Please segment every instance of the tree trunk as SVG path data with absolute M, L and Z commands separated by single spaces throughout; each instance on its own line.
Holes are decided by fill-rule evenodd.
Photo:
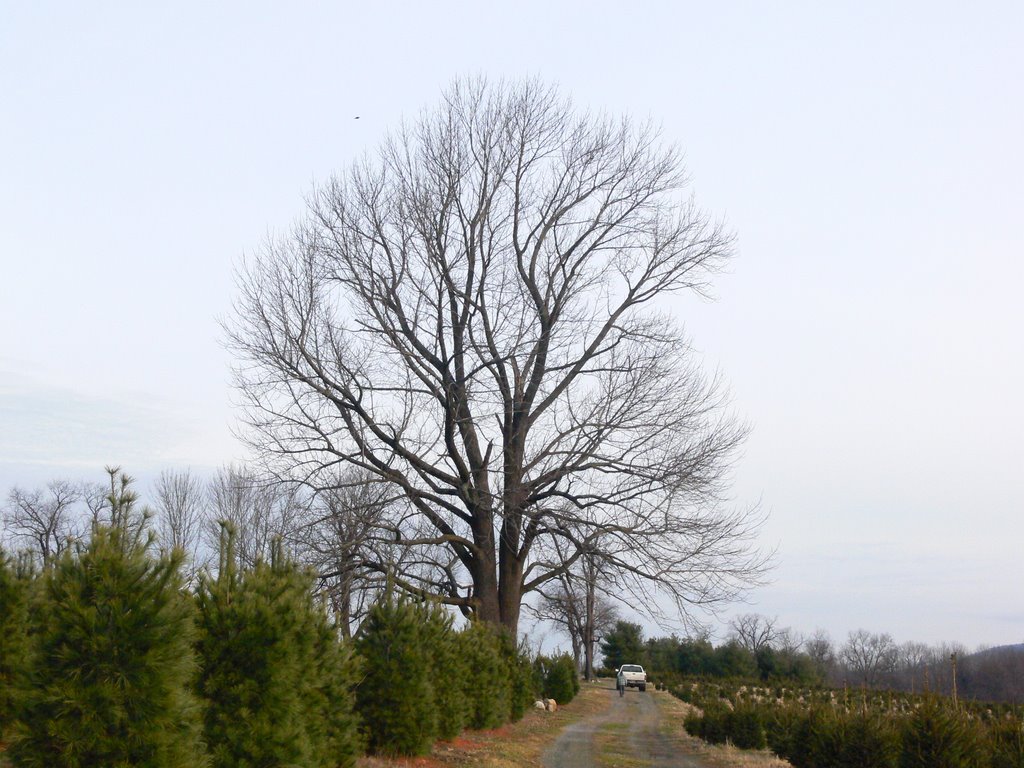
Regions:
M 595 625 L 595 606 L 596 602 L 594 574 L 587 568 L 584 631 L 584 640 L 586 661 L 585 666 L 585 677 L 586 681 L 592 681 L 594 676 L 593 665 Z M 591 556 L 587 555 L 588 561 Z M 588 562 L 588 566 L 593 564 Z

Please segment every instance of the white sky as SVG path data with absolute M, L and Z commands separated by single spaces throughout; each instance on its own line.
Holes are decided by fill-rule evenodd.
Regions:
M 838 641 L 858 626 L 906 639 L 998 644 L 1024 640 L 1024 424 L 1022 351 L 1024 262 L 1024 3 L 627 3 L 589 2 L 227 3 L 22 3 L 0 0 L 0 492 L 63 475 L 101 480 L 103 464 L 118 463 L 144 479 L 169 466 L 208 468 L 242 457 L 232 438 L 228 365 L 216 320 L 229 314 L 237 258 L 300 214 L 309 188 L 375 144 L 402 117 L 430 104 L 454 75 L 537 76 L 557 82 L 581 104 L 655 119 L 685 148 L 698 200 L 738 231 L 740 256 L 717 284 L 718 302 L 680 301 L 678 307 L 707 362 L 731 380 L 737 409 L 755 428 L 735 477 L 737 504 L 759 500 L 772 512 L 763 540 L 779 550 L 774 582 L 735 610 L 765 612 L 798 629 L 827 628 Z

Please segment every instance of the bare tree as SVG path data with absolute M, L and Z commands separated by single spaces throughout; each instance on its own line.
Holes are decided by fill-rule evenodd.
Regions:
M 881 680 L 894 670 L 897 659 L 898 649 L 891 636 L 887 633 L 875 634 L 862 629 L 849 632 L 847 643 L 840 650 L 840 655 L 851 674 L 859 678 L 861 682 L 870 687 L 880 684 Z
M 771 642 L 771 647 L 778 651 L 782 655 L 790 657 L 794 657 L 803 651 L 804 647 L 808 640 L 802 633 L 790 627 L 777 628 L 774 638 Z
M 404 561 L 422 571 L 394 574 L 395 583 L 516 630 L 524 596 L 559 578 L 600 540 L 603 560 L 623 586 L 644 597 L 659 589 L 672 598 L 678 611 L 731 598 L 760 575 L 766 561 L 751 544 L 761 518 L 750 510 L 729 511 L 722 503 L 730 461 L 747 430 L 730 417 L 721 380 L 704 375 L 677 321 L 665 312 L 668 300 L 685 293 L 706 295 L 710 277 L 731 255 L 732 238 L 685 197 L 686 179 L 678 148 L 664 145 L 651 126 L 575 112 L 555 91 L 534 82 L 493 87 L 481 81 L 459 82 L 447 91 L 439 109 L 402 128 L 379 153 L 314 191 L 307 216 L 288 237 L 271 241 L 243 267 L 235 322 L 226 330 L 238 359 L 237 384 L 248 409 L 251 444 L 304 482 L 349 463 L 391 485 L 404 501 L 389 508 L 397 545 L 415 552 Z
M 389 528 L 386 514 L 388 487 L 374 476 L 349 470 L 343 473 L 327 487 L 316 490 L 310 504 L 303 506 L 302 515 L 295 523 L 289 535 L 299 558 L 314 568 L 319 576 L 321 591 L 327 595 L 338 625 L 346 637 L 384 586 L 386 574 L 382 575 L 377 567 L 379 563 L 397 562 L 403 552 L 394 550 L 394 534 Z
M 166 549 L 180 549 L 185 553 L 193 573 L 198 564 L 198 550 L 204 517 L 204 503 L 205 491 L 203 483 L 187 469 L 182 471 L 166 470 L 161 473 L 155 484 L 155 503 L 161 542 Z
M 43 489 L 25 490 L 16 486 L 9 492 L 6 505 L 3 510 L 3 519 L 7 536 L 15 547 L 23 547 L 44 564 L 59 556 L 69 544 L 83 533 L 83 523 L 78 505 L 82 498 L 82 489 L 80 485 L 66 480 L 53 480 Z
M 207 515 L 202 534 L 206 547 L 211 551 L 217 551 L 223 522 L 230 523 L 235 532 L 234 546 L 240 563 L 250 566 L 261 559 L 269 558 L 272 543 L 286 539 L 300 515 L 303 502 L 295 485 L 259 475 L 251 470 L 237 467 L 226 467 L 219 470 L 207 486 Z
M 781 631 L 776 628 L 777 618 L 771 618 L 759 614 L 747 613 L 736 617 L 730 621 L 731 634 L 739 644 L 742 647 L 755 656 L 764 649 L 774 647 Z
M 804 650 L 814 665 L 816 670 L 823 680 L 830 680 L 836 668 L 836 655 L 834 645 L 827 631 L 822 629 L 817 629 L 811 636 L 804 641 Z
M 600 591 L 603 587 L 600 561 L 594 553 L 586 553 L 577 562 L 576 566 L 560 574 L 558 578 L 538 588 L 539 599 L 529 607 L 530 612 L 539 619 L 549 621 L 559 627 L 569 637 L 573 656 L 577 669 L 581 668 L 587 681 L 593 679 L 596 644 L 602 637 L 604 633 L 614 627 L 619 615 L 614 603 Z

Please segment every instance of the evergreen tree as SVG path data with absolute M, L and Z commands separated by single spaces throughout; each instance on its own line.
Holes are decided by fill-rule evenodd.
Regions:
M 430 603 L 422 605 L 422 626 L 426 636 L 426 644 L 431 652 L 431 679 L 437 716 L 437 735 L 444 740 L 456 738 L 466 725 L 469 709 L 464 689 L 467 681 L 472 677 L 472 673 L 461 653 L 457 634 L 453 628 L 451 616 L 438 605 Z
M 644 654 L 644 648 L 641 625 L 623 621 L 617 621 L 612 631 L 608 632 L 599 645 L 604 658 L 604 665 L 611 669 L 617 669 L 626 663 L 635 664 L 640 664 Z
M 510 685 L 510 703 L 509 719 L 513 722 L 520 720 L 533 702 L 537 694 L 534 683 L 534 665 L 528 648 L 524 646 L 517 646 L 513 636 L 503 629 L 499 635 L 503 656 L 504 654 Z M 579 689 L 578 676 L 573 675 L 577 693 Z
M 469 708 L 468 726 L 475 729 L 495 728 L 503 724 L 509 719 L 512 708 L 512 686 L 508 663 L 503 653 L 501 639 L 496 628 L 482 622 L 473 622 L 460 633 L 460 644 L 467 666 L 473 672 L 466 680 L 465 694 Z
M 969 720 L 951 705 L 935 696 L 929 696 L 915 712 L 904 727 L 900 768 L 982 768 L 985 764 L 985 749 L 975 722 Z
M 3 735 L 12 722 L 19 694 L 22 690 L 29 663 L 29 611 L 30 593 L 34 583 L 29 560 L 12 558 L 0 549 L 0 741 L 3 741 Z
M 313 749 L 314 765 L 320 768 L 347 768 L 353 765 L 361 750 L 357 717 L 354 710 L 354 685 L 358 666 L 357 659 L 349 645 L 341 640 L 338 630 L 323 610 L 314 610 L 312 617 L 312 630 L 314 634 L 316 674 L 310 678 L 313 684 L 306 695 L 307 722 Z
M 273 548 L 271 560 L 240 571 L 234 552 L 234 533 L 227 525 L 223 526 L 217 577 L 202 576 L 197 597 L 199 609 L 199 652 L 202 668 L 198 688 L 205 704 L 204 731 L 214 768 L 252 768 L 269 765 L 333 766 L 353 763 L 357 743 L 350 696 L 352 661 L 338 642 L 332 626 L 312 598 L 312 577 L 283 555 L 279 542 Z
M 567 704 L 573 699 L 578 688 L 578 676 L 573 658 L 567 654 L 563 653 L 553 658 L 548 665 L 544 686 L 544 697 L 554 699 L 560 704 Z
M 712 674 L 721 677 L 751 678 L 757 674 L 757 667 L 754 656 L 733 639 L 715 649 L 712 670 Z
M 427 752 L 438 734 L 438 713 L 436 708 L 431 651 L 425 642 L 430 635 L 424 630 L 422 607 L 389 594 L 371 608 L 356 636 L 355 648 L 362 661 L 363 676 L 356 690 L 357 709 L 364 724 L 369 750 L 375 753 L 394 755 L 415 755 Z
M 873 711 L 848 716 L 836 768 L 897 768 L 899 763 L 901 747 L 899 731 L 890 718 L 883 714 Z
M 164 768 L 204 765 L 197 704 L 188 687 L 195 673 L 191 603 L 183 593 L 179 570 L 182 560 L 181 552 L 158 557 L 151 554 L 151 540 L 139 529 L 96 526 L 88 544 L 65 552 L 45 574 L 38 627 L 26 694 L 15 725 L 9 756 L 14 765 L 35 768 L 84 768 L 88 766 L 146 766 Z

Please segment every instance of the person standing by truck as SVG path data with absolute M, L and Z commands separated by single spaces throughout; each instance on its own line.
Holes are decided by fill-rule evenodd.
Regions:
M 617 670 L 616 681 L 616 686 L 620 696 L 624 696 L 626 685 L 625 675 L 621 667 Z

